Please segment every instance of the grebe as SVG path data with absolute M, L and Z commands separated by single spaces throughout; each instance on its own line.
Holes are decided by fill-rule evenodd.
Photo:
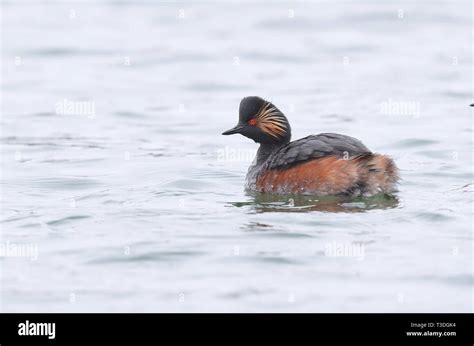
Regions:
M 330 133 L 324 133 L 310 136 L 291 142 L 291 127 L 285 115 L 273 104 L 259 97 L 250 96 L 242 99 L 239 110 L 239 122 L 235 127 L 221 134 L 228 135 L 239 133 L 251 139 L 260 144 L 256 157 L 248 171 L 246 179 L 246 188 L 260 192 L 282 194 L 346 195 L 355 196 L 370 196 L 379 193 L 395 193 L 398 180 L 398 170 L 392 159 L 387 156 L 373 153 L 359 140 L 345 135 Z

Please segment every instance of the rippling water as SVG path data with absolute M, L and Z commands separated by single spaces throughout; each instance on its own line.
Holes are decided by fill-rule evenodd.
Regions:
M 1 238 L 3 249 L 32 247 L 27 256 L 1 256 L 1 311 L 298 311 L 333 312 L 472 311 L 473 264 L 472 249 L 472 111 L 468 106 L 472 101 L 472 3 L 427 1 L 416 5 L 405 2 L 277 2 L 143 2 L 12 2 L 2 2 L 2 179 Z M 239 99 L 255 94 L 271 100 L 285 112 L 292 125 L 294 139 L 321 132 L 338 132 L 359 138 L 373 151 L 391 155 L 400 167 L 402 179 L 397 196 L 347 200 L 326 197 L 270 196 L 244 192 L 244 177 L 257 146 L 240 136 L 224 137 L 219 134 L 236 123 Z

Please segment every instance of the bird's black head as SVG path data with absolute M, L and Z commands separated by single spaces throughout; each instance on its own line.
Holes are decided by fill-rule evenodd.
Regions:
M 228 135 L 239 133 L 259 143 L 271 144 L 286 143 L 290 141 L 291 135 L 291 129 L 288 120 L 280 110 L 270 102 L 266 101 L 259 97 L 255 96 L 250 96 L 242 99 L 239 110 L 239 122 L 235 127 L 221 134 Z

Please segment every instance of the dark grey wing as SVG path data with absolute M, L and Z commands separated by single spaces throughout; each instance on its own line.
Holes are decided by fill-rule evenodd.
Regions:
M 308 160 L 321 158 L 327 156 L 332 156 L 352 158 L 352 157 L 372 152 L 360 141 L 352 137 L 333 133 L 324 133 L 317 135 L 313 135 L 294 141 L 283 147 L 269 157 L 267 164 L 269 169 L 285 168 Z

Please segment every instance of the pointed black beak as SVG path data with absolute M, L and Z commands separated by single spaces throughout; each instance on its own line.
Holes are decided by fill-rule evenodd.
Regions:
M 230 135 L 240 133 L 241 131 L 244 127 L 245 126 L 239 123 L 233 128 L 226 131 L 221 134 L 224 135 Z

